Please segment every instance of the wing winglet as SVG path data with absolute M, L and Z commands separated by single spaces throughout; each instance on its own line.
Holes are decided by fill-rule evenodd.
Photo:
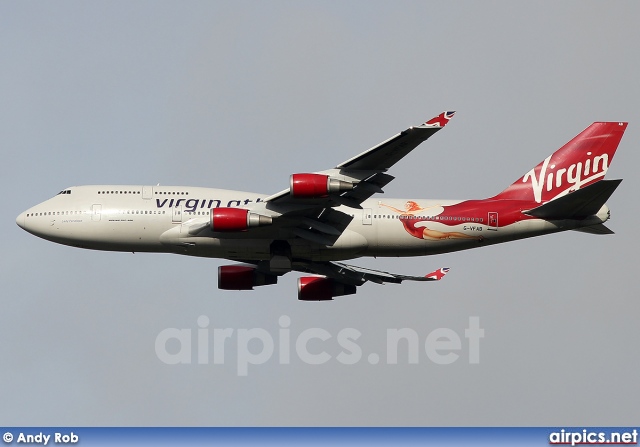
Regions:
M 453 118 L 455 111 L 444 111 L 439 115 L 427 121 L 423 126 L 426 127 L 439 127 L 441 128 L 445 126 L 451 118 Z
M 425 277 L 428 280 L 440 280 L 449 272 L 450 268 L 443 267 L 433 272 L 427 274 Z

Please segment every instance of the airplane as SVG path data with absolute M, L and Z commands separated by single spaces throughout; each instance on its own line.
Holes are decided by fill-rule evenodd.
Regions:
M 362 257 L 421 256 L 452 252 L 568 230 L 575 230 L 591 234 L 613 234 L 604 224 L 611 217 L 606 202 L 623 180 L 608 180 L 604 178 L 627 126 L 627 122 L 595 122 L 500 193 L 489 198 L 477 200 L 383 199 L 373 196 L 395 178 L 386 172 L 419 145 L 447 125 L 456 112 L 446 111 L 422 124 L 409 128 L 372 148 L 325 171 L 291 174 L 289 187 L 273 195 L 201 187 L 109 185 L 77 186 L 64 189 L 55 196 L 21 213 L 16 220 L 18 226 L 32 234 L 52 242 L 87 249 L 127 252 L 159 252 L 238 261 L 236 265 L 223 265 L 218 268 L 218 288 L 226 290 L 251 290 L 255 287 L 275 284 L 280 276 L 292 271 L 310 275 L 298 278 L 298 299 L 304 301 L 328 301 L 335 297 L 354 294 L 357 287 L 369 281 L 380 284 L 407 281 L 438 281 L 450 270 L 441 268 L 422 276 L 395 274 L 346 264 L 341 261 Z

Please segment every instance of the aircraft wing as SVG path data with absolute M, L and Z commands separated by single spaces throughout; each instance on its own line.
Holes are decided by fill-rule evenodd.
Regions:
M 375 193 L 383 193 L 382 188 L 395 177 L 384 173 L 391 167 L 419 145 L 445 126 L 456 112 L 446 111 L 420 125 L 405 130 L 372 148 L 339 164 L 334 168 L 324 171 L 308 174 L 296 174 L 291 177 L 290 187 L 265 199 L 269 208 L 290 208 L 292 213 L 303 208 L 330 207 L 345 205 L 357 209 L 361 208 L 361 203 Z M 317 194 L 308 194 L 307 190 L 313 186 L 323 189 Z M 322 176 L 326 182 L 333 182 L 333 187 L 318 186 L 318 182 L 322 182 Z M 296 188 L 302 186 L 303 194 L 298 194 Z
M 266 198 L 262 206 L 279 214 L 278 224 L 284 231 L 307 240 L 331 247 L 354 218 L 350 215 L 334 208 L 342 205 L 356 209 L 362 209 L 361 203 L 376 193 L 383 193 L 383 187 L 395 178 L 385 172 L 420 144 L 445 126 L 454 115 L 454 111 L 446 111 L 420 125 L 410 128 L 366 151 L 339 164 L 334 168 L 321 172 L 297 174 L 291 175 L 289 188 Z
M 416 281 L 436 281 L 442 279 L 448 272 L 450 268 L 441 268 L 435 271 L 422 276 L 412 276 L 390 273 L 346 264 L 338 262 L 297 262 L 293 265 L 295 270 L 307 273 L 312 273 L 324 276 L 345 284 L 360 286 L 368 281 L 380 284 L 387 283 L 400 283 L 405 280 Z
M 337 168 L 345 170 L 387 170 L 420 144 L 446 125 L 450 119 L 455 115 L 455 111 L 446 111 L 417 127 L 412 127 L 404 131 L 368 150 L 338 165 Z

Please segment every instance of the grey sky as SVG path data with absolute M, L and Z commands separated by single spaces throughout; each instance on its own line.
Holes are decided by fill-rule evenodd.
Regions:
M 0 126 L 1 176 L 4 203 L 0 330 L 0 422 L 6 425 L 630 425 L 638 423 L 639 310 L 637 287 L 638 153 L 640 5 L 636 2 L 66 2 L 0 2 Z M 296 274 L 289 274 L 276 285 L 241 294 L 216 290 L 217 267 L 225 261 L 174 256 L 93 252 L 55 245 L 32 236 L 15 226 L 15 215 L 69 186 L 87 184 L 151 184 L 207 186 L 270 193 L 284 189 L 292 172 L 326 169 L 448 108 L 459 112 L 449 126 L 392 169 L 395 180 L 386 189 L 386 197 L 483 198 L 497 193 L 595 120 L 631 122 L 607 177 L 625 179 L 611 200 L 613 236 L 599 237 L 573 232 L 428 258 L 357 260 L 358 265 L 416 275 L 445 265 L 453 268 L 446 280 L 436 284 L 366 285 L 356 295 L 325 304 L 296 301 Z M 155 337 L 166 328 L 196 329 L 199 315 L 207 315 L 212 328 L 264 328 L 276 337 L 281 315 L 290 316 L 292 337 L 310 327 L 324 328 L 334 339 L 309 347 L 337 355 L 336 334 L 345 327 L 360 330 L 363 358 L 357 365 L 308 365 L 293 357 L 290 365 L 278 365 L 277 357 L 237 378 L 233 343 L 225 365 L 164 365 L 154 353 Z M 409 366 L 401 351 L 399 365 L 368 364 L 368 353 L 384 354 L 386 329 L 407 328 L 418 332 L 422 344 L 430 331 L 442 327 L 456 331 L 464 339 L 460 359 L 452 365 L 435 365 L 421 352 L 419 364 Z M 464 332 L 470 316 L 478 316 L 485 331 L 479 365 L 468 364 Z

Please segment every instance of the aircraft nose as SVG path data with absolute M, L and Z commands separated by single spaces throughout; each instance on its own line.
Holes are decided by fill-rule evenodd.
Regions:
M 20 228 L 25 229 L 25 212 L 22 212 L 21 214 L 17 216 L 16 221 L 16 223 Z

